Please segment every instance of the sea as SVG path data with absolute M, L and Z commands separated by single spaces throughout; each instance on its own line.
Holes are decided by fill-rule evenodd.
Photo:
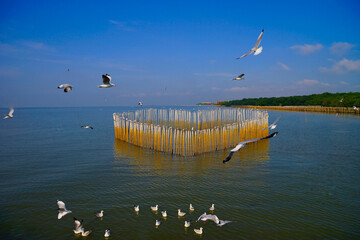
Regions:
M 76 107 L 72 108 L 16 108 L 12 119 L 0 119 L 0 239 L 104 239 L 105 229 L 111 229 L 110 239 L 360 239 L 360 116 L 297 112 L 269 111 L 269 123 L 280 117 L 275 131 L 279 133 L 276 137 L 250 144 L 234 154 L 228 163 L 222 164 L 230 149 L 191 157 L 181 157 L 141 148 L 115 139 L 112 113 L 135 110 L 139 107 Z M 205 212 L 217 215 L 220 220 L 232 221 L 220 227 L 212 221 L 197 221 L 198 217 Z M 83 221 L 84 230 L 93 230 L 87 238 L 74 234 L 74 217 Z M 57 200 L 63 201 L 72 212 L 61 219 L 57 218 Z M 210 107 L 184 107 L 174 106 L 170 108 L 205 109 Z M 203 235 L 197 235 L 193 229 L 203 227 Z M 176 216 L 178 208 L 187 214 L 183 217 Z M 159 205 L 159 212 L 150 211 L 150 206 Z M 191 220 L 191 227 L 184 228 L 184 220 Z M 104 216 L 98 219 L 95 214 L 104 209 Z M 161 224 L 157 229 L 154 222 L 161 218 Z M 91 125 L 94 129 L 83 129 L 81 125 Z M 139 214 L 134 211 L 134 205 L 140 205 Z M 167 219 L 162 218 L 161 211 L 167 211 Z M 195 211 L 189 212 L 189 203 L 194 206 Z M 215 204 L 215 211 L 209 212 L 211 204 Z M 1 108 L 1 113 L 6 114 L 8 109 Z

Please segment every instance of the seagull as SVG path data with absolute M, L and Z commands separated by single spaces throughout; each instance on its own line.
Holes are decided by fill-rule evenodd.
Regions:
M 219 220 L 219 223 L 218 221 L 217 226 L 221 227 L 222 226 L 228 223 L 233 222 L 231 221 L 223 220 Z
M 178 209 L 178 215 L 179 217 L 183 217 L 186 213 L 180 211 L 182 210 Z
M 215 209 L 214 204 L 212 204 L 212 205 L 209 209 L 210 211 L 214 211 Z
M 192 220 L 187 221 L 185 220 L 184 226 L 186 227 L 190 227 L 191 221 Z
M 82 236 L 87 236 L 93 231 L 91 230 L 85 231 L 83 227 L 82 229 L 82 233 L 81 231 Z
M 75 229 L 73 230 L 75 234 L 81 234 L 82 232 L 82 224 L 83 220 L 80 221 L 74 217 Z
M 163 217 L 166 218 L 167 216 L 167 212 L 165 211 L 163 211 L 161 212 Z
M 206 212 L 203 212 L 205 213 L 199 216 L 201 217 L 198 218 L 196 222 L 200 220 L 201 220 L 207 216 Z M 205 219 L 205 221 L 206 221 L 206 220 Z
M 104 237 L 109 237 L 110 235 L 110 229 L 106 229 L 105 232 Z
M 281 118 L 279 116 L 272 124 L 267 127 L 266 127 L 261 130 L 264 130 L 268 128 L 272 130 L 276 128 L 278 126 L 276 125 L 277 121 Z
M 67 214 L 72 213 L 72 211 L 66 209 L 65 204 L 65 203 L 59 200 L 57 200 L 58 209 L 57 209 L 59 213 L 58 214 L 58 219 L 60 219 Z
M 96 213 L 96 216 L 100 218 L 102 218 L 104 214 L 103 215 L 104 211 L 102 210 L 101 209 L 100 213 Z
M 10 107 L 10 110 L 8 114 L 4 115 L 4 118 L 2 119 L 13 118 L 14 108 L 12 107 Z
M 190 204 L 189 209 L 190 211 L 194 211 L 194 206 L 193 208 L 192 204 Z
M 151 210 L 154 211 L 158 211 L 158 205 L 157 205 L 154 207 L 151 206 Z
M 81 128 L 84 128 L 93 130 L 93 127 L 91 126 L 86 125 L 82 125 Z
M 355 106 L 353 106 L 353 108 L 355 111 L 359 110 L 359 108 Z
M 242 74 L 237 77 L 231 80 L 241 80 L 245 79 L 243 78 L 245 74 Z
M 230 158 L 231 160 L 233 154 L 237 151 L 242 148 L 248 143 L 255 142 L 260 140 L 267 139 L 274 137 L 279 133 L 277 132 L 275 132 L 267 136 L 266 137 L 253 139 L 241 142 L 233 149 L 231 150 L 229 155 L 223 160 L 223 163 L 225 163 L 229 161 L 230 161 Z
M 339 102 L 343 102 L 343 98 L 341 99 L 340 100 Z
M 56 88 L 63 89 L 64 89 L 64 92 L 70 92 L 68 91 L 72 90 L 73 86 L 69 84 L 62 84 L 60 85 Z
M 138 105 L 143 106 L 143 104 L 140 100 L 140 102 L 138 102 Z
M 161 223 L 161 219 L 155 221 L 157 222 L 155 224 L 157 228 Z
M 100 88 L 107 88 L 115 86 L 116 85 L 109 82 L 111 82 L 111 78 L 110 75 L 106 74 L 104 75 L 102 75 L 103 83 L 104 84 L 97 86 Z
M 137 212 L 139 212 L 139 205 L 134 205 L 134 210 Z
M 258 38 L 255 45 L 249 52 L 245 54 L 240 57 L 239 57 L 235 59 L 239 59 L 247 56 L 253 53 L 255 54 L 253 55 L 257 55 L 261 53 L 263 48 L 264 47 L 260 47 L 259 49 L 259 45 L 262 39 L 264 31 L 264 29 L 263 29 Z
M 201 226 L 200 229 L 194 229 L 194 231 L 196 234 L 200 234 L 200 235 L 204 232 L 202 231 L 203 229 Z

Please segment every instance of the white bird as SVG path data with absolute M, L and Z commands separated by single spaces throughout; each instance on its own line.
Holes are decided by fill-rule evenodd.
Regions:
M 359 108 L 355 106 L 353 106 L 353 108 L 355 111 L 359 110 Z
M 201 215 L 200 216 L 197 220 L 197 221 L 201 220 L 207 216 L 206 212 L 205 212 Z M 205 221 L 206 221 L 206 220 L 205 219 Z
M 89 129 L 93 130 L 93 127 L 91 126 L 86 125 L 82 125 L 81 128 Z
M 111 83 L 111 79 L 110 75 L 106 74 L 104 75 L 102 75 L 103 83 L 104 84 L 97 86 L 100 88 L 107 88 L 115 86 L 116 85 Z
M 143 106 L 143 104 L 140 100 L 140 102 L 138 102 L 138 105 Z
M 87 236 L 93 231 L 91 230 L 85 231 L 83 227 L 82 229 L 82 233 L 81 231 L 82 236 Z
M 343 102 L 343 98 L 339 100 L 341 101 L 339 102 Z
M 82 224 L 83 220 L 80 221 L 74 217 L 75 229 L 73 230 L 75 234 L 81 234 L 82 232 Z
M 218 221 L 217 226 L 221 227 L 222 226 L 226 224 L 231 222 L 232 221 L 223 220 L 219 220 L 219 223 Z
M 10 110 L 8 114 L 4 115 L 4 118 L 2 119 L 13 118 L 14 108 L 10 107 Z
M 155 224 L 157 228 L 161 223 L 161 219 L 155 221 L 157 222 Z
M 151 210 L 154 211 L 158 211 L 158 205 L 154 206 L 156 207 L 151 206 Z
M 279 116 L 272 124 L 267 127 L 266 127 L 261 130 L 264 130 L 268 128 L 271 130 L 275 129 L 277 126 L 276 124 L 280 118 Z
M 220 221 L 219 219 L 216 215 L 208 214 L 205 213 L 203 214 L 199 217 L 197 221 L 201 220 L 202 221 L 206 222 L 207 220 L 211 220 L 215 222 L 217 225 Z
M 212 205 L 209 209 L 210 211 L 214 211 L 215 209 L 214 205 L 216 204 L 212 204 Z
M 261 41 L 263 36 L 264 30 L 265 29 L 263 29 L 258 38 L 255 45 L 249 52 L 245 54 L 240 57 L 239 57 L 235 59 L 239 59 L 247 56 L 253 53 L 255 54 L 253 55 L 257 55 L 261 53 L 263 48 L 264 47 L 259 47 Z
M 167 216 L 167 212 L 165 211 L 163 211 L 161 212 L 163 217 L 166 218 Z
M 103 215 L 104 211 L 102 210 L 101 209 L 100 213 L 96 213 L 96 216 L 100 218 L 102 218 L 104 214 Z
M 194 206 L 193 208 L 192 204 L 189 205 L 189 210 L 192 211 L 194 211 Z
M 194 229 L 194 231 L 196 234 L 200 234 L 200 236 L 203 232 L 203 228 L 201 226 L 200 229 Z
M 106 229 L 105 232 L 104 237 L 109 237 L 110 235 L 110 229 Z
M 190 227 L 191 221 L 189 220 L 190 221 L 185 221 L 184 226 L 186 227 Z
M 231 80 L 241 80 L 245 79 L 243 78 L 245 74 L 242 74 L 237 77 Z
M 139 205 L 134 205 L 134 210 L 137 212 L 139 212 Z
M 227 157 L 223 161 L 223 163 L 229 162 L 235 152 L 242 148 L 248 143 L 255 142 L 260 140 L 267 139 L 271 138 L 277 135 L 278 133 L 279 132 L 275 132 L 265 137 L 253 139 L 245 141 L 240 142 L 236 147 L 232 149 Z
M 178 215 L 179 217 L 183 217 L 186 213 L 180 211 L 182 210 L 178 209 Z
M 56 88 L 63 89 L 64 89 L 64 92 L 70 92 L 68 91 L 72 90 L 73 86 L 69 84 L 62 84 L 60 85 Z
M 58 210 L 57 208 L 58 212 L 58 219 L 60 219 L 67 214 L 72 213 L 72 211 L 66 209 L 65 204 L 65 203 L 59 200 L 57 200 Z

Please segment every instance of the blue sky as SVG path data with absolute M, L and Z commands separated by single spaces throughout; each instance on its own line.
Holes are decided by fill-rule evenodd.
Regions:
M 360 3 L 356 1 L 257 1 L 181 1 L 174 3 L 167 1 L 108 1 L 104 3 L 96 1 L 0 1 L 0 107 L 14 106 L 18 107 L 136 105 L 138 101 L 143 101 L 145 105 L 180 105 L 255 97 L 302 95 L 315 93 L 360 91 Z M 263 28 L 264 34 L 261 44 L 263 52 L 257 56 L 251 55 L 239 60 L 234 60 L 251 49 Z M 105 89 L 97 88 L 101 83 L 101 74 L 109 73 L 116 87 Z M 70 83 L 75 87 L 67 94 L 56 88 L 63 83 Z M 241 73 L 245 73 L 245 80 L 240 82 L 230 80 Z

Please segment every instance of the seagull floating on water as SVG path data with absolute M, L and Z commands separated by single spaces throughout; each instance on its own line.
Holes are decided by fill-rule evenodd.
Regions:
M 57 200 L 58 210 L 58 219 L 60 219 L 67 214 L 72 213 L 72 211 L 66 209 L 65 204 L 63 201 Z
M 56 88 L 63 89 L 64 89 L 64 92 L 70 92 L 68 91 L 72 90 L 73 86 L 69 84 L 62 84 L 60 85 Z
M 253 139 L 241 142 L 234 148 L 230 151 L 230 154 L 226 157 L 227 158 L 223 160 L 223 164 L 224 163 L 229 162 L 235 152 L 242 148 L 248 143 L 254 142 L 265 139 L 271 138 L 277 135 L 278 133 L 279 132 L 275 132 L 267 136 L 266 137 Z
M 242 74 L 237 77 L 231 80 L 241 80 L 245 79 L 243 78 L 245 74 Z
M 158 211 L 158 205 L 154 206 L 156 207 L 151 206 L 151 210 L 154 211 Z
M 105 230 L 104 238 L 105 237 L 109 237 L 110 235 L 110 229 L 109 229 Z
M 203 232 L 203 228 L 201 226 L 200 229 L 194 229 L 194 231 L 196 234 L 200 234 L 200 236 Z
M 75 234 L 81 234 L 82 232 L 82 228 L 83 230 L 82 226 L 83 220 L 80 221 L 74 217 L 75 229 L 73 230 Z
M 261 130 L 264 130 L 268 128 L 271 130 L 275 129 L 277 126 L 276 124 L 277 122 L 280 118 L 279 116 L 272 124 L 267 127 L 266 127 Z
M 102 218 L 104 214 L 103 215 L 104 211 L 102 210 L 101 209 L 100 213 L 96 213 L 96 216 L 100 218 Z
M 104 74 L 106 75 L 102 75 L 103 83 L 104 84 L 97 86 L 100 88 L 107 88 L 115 86 L 116 85 L 111 83 L 111 78 L 109 74 Z
M 263 36 L 264 30 L 265 29 L 263 29 L 258 38 L 255 45 L 249 52 L 245 54 L 240 57 L 239 57 L 235 59 L 239 59 L 247 56 L 253 53 L 255 54 L 253 55 L 257 55 L 261 53 L 263 48 L 264 47 L 259 47 L 261 41 Z
M 161 219 L 155 221 L 157 222 L 155 224 L 157 228 L 161 223 Z
M 189 205 L 189 210 L 192 211 L 194 211 L 194 206 L 193 208 L 192 204 Z
M 134 205 L 134 210 L 137 212 L 139 212 L 139 205 Z
M 82 125 L 81 128 L 89 129 L 93 130 L 93 127 L 91 126 L 86 125 Z
M 167 216 L 167 212 L 165 211 L 163 211 L 161 212 L 163 217 L 166 218 Z
M 190 219 L 189 221 L 185 221 L 184 226 L 186 227 L 190 227 L 191 221 Z
M 10 110 L 8 114 L 4 115 L 4 118 L 2 119 L 13 118 L 14 108 L 10 107 Z
M 216 204 L 212 204 L 212 205 L 209 209 L 210 211 L 214 211 L 215 209 L 214 205 Z
M 180 211 L 182 210 L 178 209 L 178 215 L 179 217 L 183 217 L 186 213 Z

